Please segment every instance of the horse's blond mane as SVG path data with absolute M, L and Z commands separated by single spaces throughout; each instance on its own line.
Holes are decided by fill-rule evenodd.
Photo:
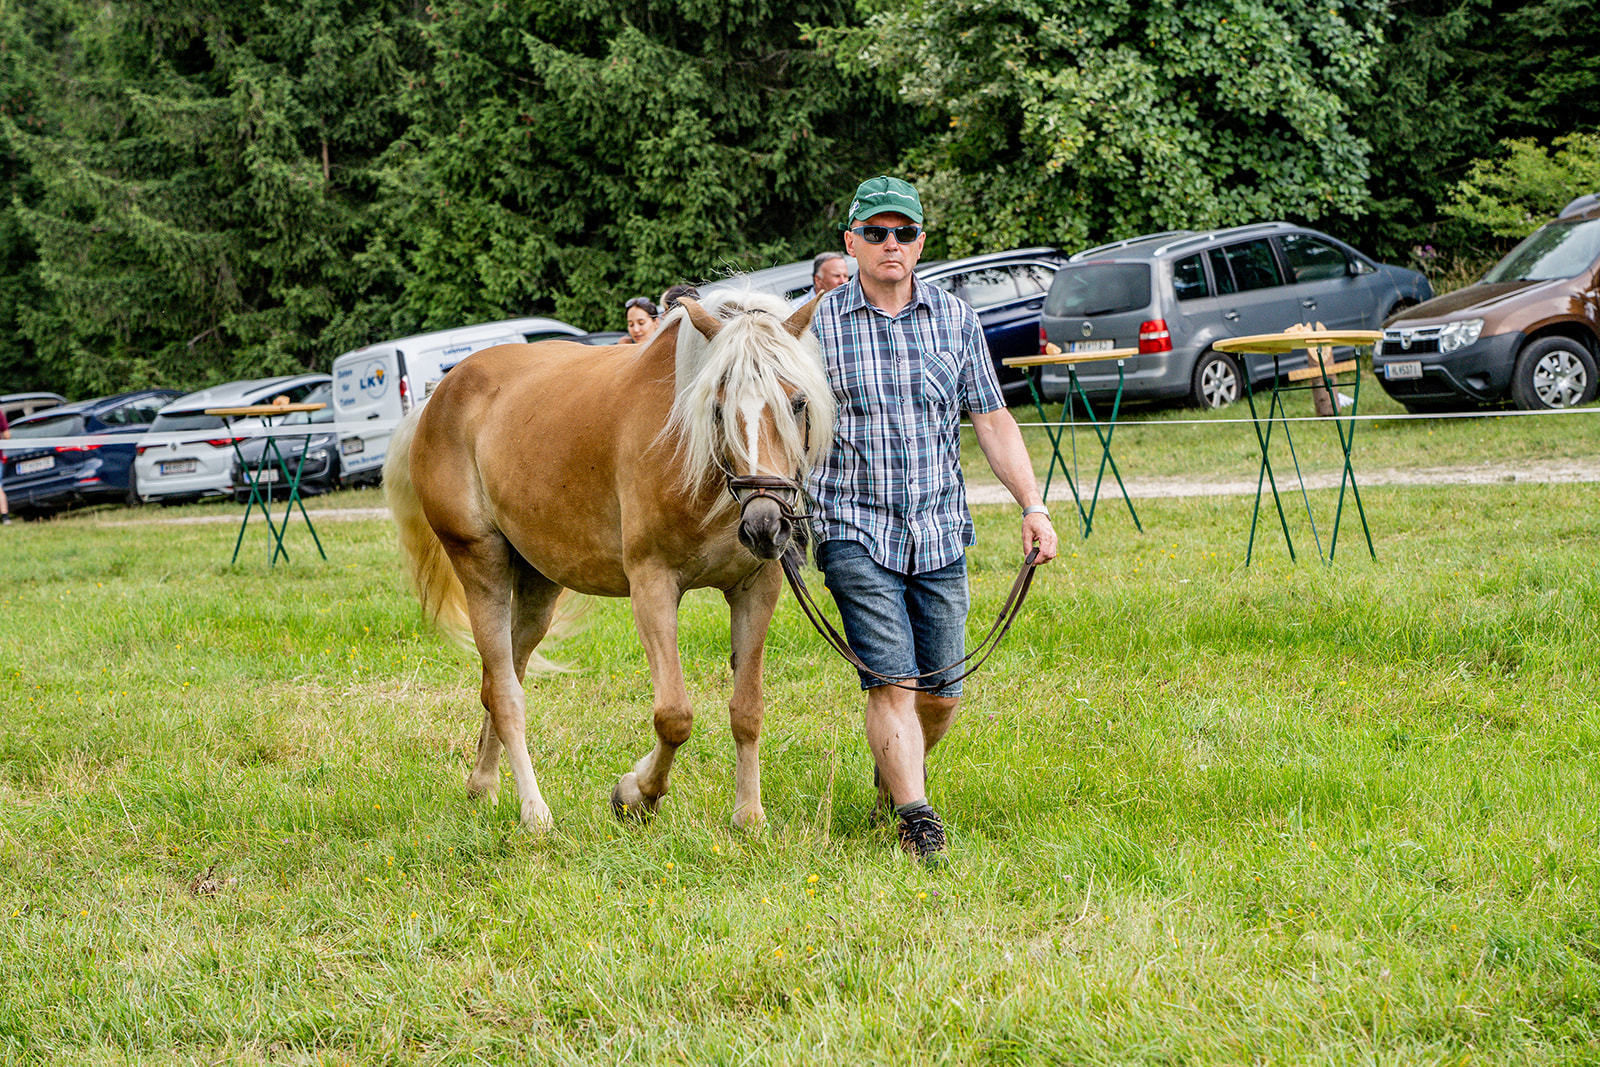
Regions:
M 669 314 L 658 334 L 677 320 L 676 397 L 664 434 L 676 437 L 683 491 L 694 492 L 719 472 L 719 460 L 726 454 L 740 470 L 756 471 L 756 457 L 751 456 L 744 435 L 724 430 L 733 423 L 732 415 L 753 400 L 772 412 L 782 453 L 780 469 L 761 469 L 757 473 L 787 476 L 802 475 L 830 448 L 835 404 L 816 339 L 808 329 L 797 339 L 783 326 L 791 311 L 784 300 L 766 294 L 739 292 L 710 296 L 701 304 L 724 324 L 709 343 L 694 326 L 681 306 Z M 784 383 L 805 395 L 809 412 L 809 441 L 806 417 L 795 418 Z M 719 402 L 727 417 L 717 419 Z

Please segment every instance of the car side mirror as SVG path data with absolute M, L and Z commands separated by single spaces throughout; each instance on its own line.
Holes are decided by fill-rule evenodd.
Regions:
M 1358 259 L 1349 259 L 1347 266 L 1347 273 L 1351 276 L 1360 276 L 1375 273 L 1375 268 L 1364 262 Z

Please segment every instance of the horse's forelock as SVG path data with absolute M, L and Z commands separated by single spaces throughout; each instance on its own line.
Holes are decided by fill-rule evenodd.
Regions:
M 737 413 L 753 405 L 771 409 L 783 455 L 779 460 L 787 469 L 765 472 L 789 476 L 819 460 L 830 444 L 834 412 L 833 397 L 815 338 L 807 330 L 797 339 L 783 327 L 789 312 L 786 302 L 764 294 L 737 292 L 708 299 L 703 306 L 724 320 L 723 327 L 709 343 L 691 326 L 678 330 L 677 393 L 668 429 L 677 433 L 685 489 L 694 489 L 715 471 L 724 448 L 741 467 L 756 468 L 742 433 L 735 432 Z M 809 418 L 793 416 L 786 385 L 806 395 Z M 679 308 L 672 315 L 686 315 Z

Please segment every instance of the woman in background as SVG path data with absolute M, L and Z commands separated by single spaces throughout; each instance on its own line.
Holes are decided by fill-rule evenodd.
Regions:
M 647 298 L 642 296 L 632 298 L 624 302 L 628 339 L 622 343 L 645 344 L 655 331 L 659 318 L 659 312 L 657 306 Z

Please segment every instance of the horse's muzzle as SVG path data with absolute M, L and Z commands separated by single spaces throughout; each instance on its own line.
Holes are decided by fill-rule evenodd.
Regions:
M 793 540 L 794 528 L 793 523 L 775 498 L 764 496 L 755 496 L 745 501 L 742 508 L 738 532 L 739 541 L 759 560 L 777 560 Z

